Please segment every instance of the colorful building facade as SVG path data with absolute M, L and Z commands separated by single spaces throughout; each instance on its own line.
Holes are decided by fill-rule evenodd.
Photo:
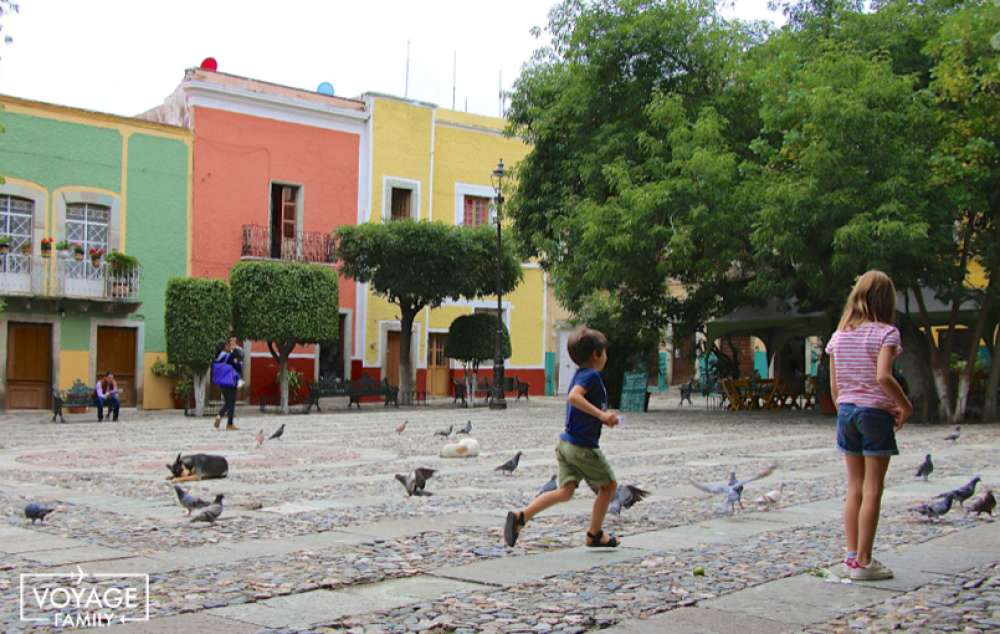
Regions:
M 187 129 L 1 96 L 0 124 L 6 129 L 0 137 L 0 277 L 0 294 L 7 308 L 0 316 L 0 347 L 6 354 L 0 368 L 0 408 L 43 408 L 50 407 L 53 389 L 68 389 L 77 379 L 92 387 L 99 375 L 112 370 L 118 379 L 123 404 L 152 408 L 171 407 L 170 384 L 149 371 L 156 359 L 165 357 L 164 300 L 167 279 L 189 274 L 192 136 Z M 138 257 L 138 267 L 107 257 L 115 251 Z M 80 254 L 54 248 L 63 240 L 79 246 Z
M 193 276 L 227 279 L 232 266 L 244 259 L 294 260 L 333 266 L 331 232 L 340 225 L 357 223 L 362 211 L 361 187 L 368 170 L 368 113 L 364 102 L 201 69 L 190 69 L 175 92 L 161 106 L 141 115 L 151 120 L 183 126 L 193 133 L 191 272 Z M 342 277 L 339 290 L 340 318 L 339 340 L 294 349 L 289 367 L 303 374 L 303 384 L 328 375 L 349 376 L 356 319 L 356 284 Z M 263 342 L 246 342 L 252 353 L 246 377 L 251 402 L 277 395 L 276 365 Z
M 436 221 L 456 225 L 491 223 L 490 206 L 495 193 L 489 178 L 501 157 L 507 166 L 515 166 L 529 149 L 520 140 L 502 135 L 505 120 L 444 109 L 431 104 L 378 94 L 366 94 L 363 99 L 371 116 L 368 124 L 371 162 L 368 180 L 363 185 L 365 204 L 359 222 L 390 222 L 397 217 Z M 506 361 L 507 376 L 513 376 L 529 384 L 532 395 L 546 393 L 546 358 L 553 365 L 551 334 L 546 276 L 536 263 L 522 263 L 523 280 L 511 294 L 503 296 L 503 318 L 512 336 L 512 357 Z M 452 381 L 460 374 L 460 365 L 444 356 L 448 328 L 456 317 L 474 312 L 496 312 L 496 296 L 489 296 L 473 301 L 453 301 L 433 310 L 424 310 L 414 323 L 412 351 L 418 389 L 437 395 L 451 394 Z M 354 375 L 363 373 L 398 384 L 399 314 L 396 307 L 359 284 L 358 322 L 364 325 L 354 333 Z M 483 377 L 492 372 L 484 363 Z

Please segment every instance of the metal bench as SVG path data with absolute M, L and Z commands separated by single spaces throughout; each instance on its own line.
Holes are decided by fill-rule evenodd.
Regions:
M 360 379 L 349 382 L 348 387 L 349 402 L 348 407 L 355 404 L 360 410 L 360 399 L 367 396 L 381 396 L 384 400 L 384 406 L 388 406 L 391 402 L 398 408 L 399 387 L 390 385 L 387 378 L 379 382 L 364 374 Z
M 86 385 L 80 379 L 76 379 L 73 385 L 67 391 L 62 391 L 54 387 L 52 391 L 52 408 L 53 414 L 51 422 L 55 422 L 57 416 L 63 424 L 66 422 L 63 414 L 63 407 L 88 407 L 96 404 L 96 394 L 93 388 Z
M 318 399 L 325 397 L 344 396 L 349 396 L 349 387 L 348 382 L 343 379 L 336 376 L 330 376 L 328 377 L 320 377 L 319 381 L 310 383 L 308 395 L 308 405 L 305 413 L 310 413 L 314 405 L 318 412 L 322 412 Z

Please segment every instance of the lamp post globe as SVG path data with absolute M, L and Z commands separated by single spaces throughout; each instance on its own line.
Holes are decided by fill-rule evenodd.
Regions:
M 493 396 L 490 400 L 489 405 L 490 409 L 506 409 L 507 405 L 505 398 L 504 389 L 503 328 L 502 285 L 502 226 L 503 182 L 506 175 L 502 157 L 491 175 L 491 181 L 496 193 L 495 200 L 496 211 L 495 218 L 497 234 L 496 286 L 497 304 L 497 323 L 493 372 L 494 377 Z

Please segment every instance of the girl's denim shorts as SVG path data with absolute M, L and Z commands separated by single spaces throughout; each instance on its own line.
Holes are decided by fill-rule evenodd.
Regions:
M 857 456 L 890 456 L 899 454 L 895 436 L 895 419 L 892 413 L 878 408 L 860 407 L 849 403 L 839 404 L 837 423 L 837 444 L 840 451 L 848 455 Z

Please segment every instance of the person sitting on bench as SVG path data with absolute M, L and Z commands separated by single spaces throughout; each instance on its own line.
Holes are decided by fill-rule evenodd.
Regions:
M 120 403 L 118 396 L 118 387 L 112 372 L 108 372 L 97 384 L 95 388 L 98 414 L 98 421 L 103 422 L 104 406 L 107 405 L 108 413 L 112 418 L 113 421 L 117 422 L 119 417 Z

